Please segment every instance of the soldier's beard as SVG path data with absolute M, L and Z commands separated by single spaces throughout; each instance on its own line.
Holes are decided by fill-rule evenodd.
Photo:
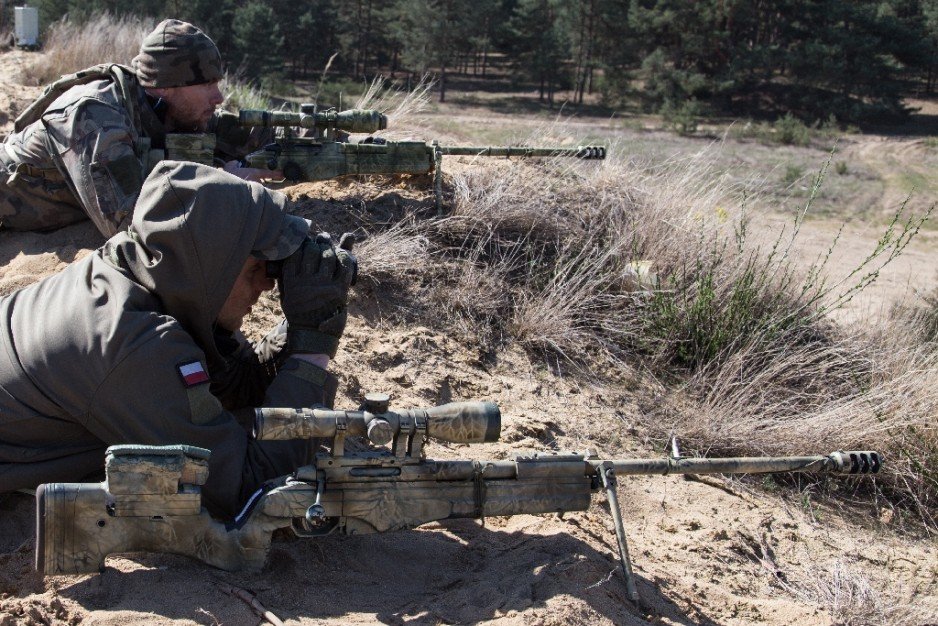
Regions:
M 167 112 L 166 120 L 167 130 L 171 131 L 192 132 L 205 132 L 215 108 L 198 111 L 193 111 L 170 106 Z

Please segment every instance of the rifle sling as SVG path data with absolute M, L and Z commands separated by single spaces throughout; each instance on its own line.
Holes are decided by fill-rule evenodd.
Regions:
M 474 493 L 475 515 L 480 520 L 483 527 L 485 526 L 485 516 L 484 507 L 486 496 L 486 487 L 484 479 L 484 473 L 488 466 L 483 466 L 477 461 L 473 461 L 473 468 Z

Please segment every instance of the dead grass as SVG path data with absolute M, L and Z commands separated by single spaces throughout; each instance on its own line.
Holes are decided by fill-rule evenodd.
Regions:
M 878 589 L 856 565 L 841 560 L 825 564 L 815 564 L 810 555 L 805 555 L 804 566 L 800 572 L 790 572 L 787 578 L 777 578 L 776 583 L 789 593 L 803 601 L 817 605 L 827 611 L 836 624 L 844 626 L 915 626 L 930 623 L 938 610 L 938 604 L 932 599 L 920 598 L 913 602 L 907 599 L 913 595 L 904 584 L 896 583 L 886 589 Z
M 678 389 L 687 400 L 680 409 L 668 404 L 644 417 L 651 432 L 663 438 L 675 431 L 689 448 L 723 454 L 791 454 L 824 453 L 839 449 L 875 449 L 886 455 L 885 475 L 865 483 L 920 527 L 936 529 L 938 442 L 933 416 L 938 413 L 938 360 L 927 351 L 870 329 L 844 330 L 827 316 L 876 279 L 881 268 L 900 254 L 924 219 L 900 214 L 884 231 L 881 241 L 858 267 L 836 274 L 827 266 L 830 250 L 802 272 L 792 257 L 804 218 L 803 212 L 768 246 L 755 245 L 748 236 L 749 218 L 740 190 L 711 172 L 713 146 L 688 159 L 647 166 L 613 158 L 597 164 L 554 159 L 542 163 L 478 159 L 463 165 L 447 164 L 450 212 L 444 219 L 414 223 L 432 260 L 418 290 L 431 324 L 441 324 L 491 350 L 512 341 L 595 377 L 606 371 L 648 370 Z M 815 180 L 815 194 L 823 183 L 823 172 Z
M 59 77 L 100 63 L 109 62 L 128 64 L 137 53 L 144 36 L 156 26 L 153 20 L 129 16 L 118 17 L 105 13 L 94 15 L 86 22 L 80 24 L 66 20 L 67 16 L 50 27 L 44 41 L 45 54 L 34 62 L 24 67 L 21 80 L 24 84 L 39 85 L 50 83 Z

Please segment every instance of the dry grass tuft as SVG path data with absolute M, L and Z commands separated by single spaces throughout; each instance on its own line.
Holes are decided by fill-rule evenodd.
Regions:
M 377 284 L 404 278 L 427 271 L 432 262 L 429 250 L 429 240 L 422 234 L 414 221 L 410 220 L 396 223 L 389 228 L 371 236 L 355 248 L 356 254 L 368 260 L 362 267 L 361 279 Z
M 225 98 L 221 108 L 236 112 L 243 109 L 256 109 L 267 110 L 271 108 L 271 102 L 269 94 L 252 82 L 242 80 L 239 76 L 226 73 L 219 86 Z
M 662 438 L 676 432 L 688 447 L 723 454 L 804 454 L 846 449 L 875 449 L 886 454 L 886 473 L 870 484 L 901 510 L 914 512 L 923 527 L 936 529 L 938 440 L 933 418 L 938 411 L 938 361 L 928 352 L 866 330 L 849 331 L 834 324 L 827 315 L 875 280 L 880 269 L 902 252 L 926 216 L 911 217 L 900 212 L 886 228 L 878 245 L 860 265 L 835 275 L 827 266 L 830 250 L 805 269 L 792 258 L 809 204 L 777 238 L 762 244 L 749 236 L 749 219 L 740 190 L 710 171 L 712 147 L 686 159 L 647 166 L 613 158 L 598 164 L 552 159 L 541 162 L 479 159 L 446 166 L 451 192 L 448 217 L 414 224 L 433 259 L 420 289 L 430 321 L 475 339 L 486 349 L 514 341 L 537 353 L 593 373 L 623 371 L 635 365 L 682 388 L 686 408 L 646 416 L 648 429 Z M 815 193 L 823 182 L 824 169 L 815 179 Z
M 79 23 L 68 21 L 67 16 L 49 28 L 44 41 L 45 54 L 34 62 L 24 67 L 21 80 L 24 84 L 41 85 L 49 83 L 61 76 L 104 62 L 113 62 L 128 64 L 137 53 L 144 36 L 156 26 L 154 20 L 129 16 L 117 17 L 107 13 L 93 15 L 87 22 Z
M 813 564 L 810 554 L 805 556 L 807 565 L 790 576 L 793 580 L 776 579 L 776 583 L 796 598 L 817 605 L 826 611 L 836 624 L 846 626 L 916 626 L 930 622 L 938 608 L 938 604 L 931 599 L 920 598 L 913 603 L 901 597 L 912 595 L 904 585 L 897 583 L 884 590 L 878 590 L 864 573 L 857 567 L 842 561 L 834 562 L 821 566 Z
M 376 134 L 388 139 L 400 139 L 406 136 L 412 137 L 424 127 L 419 114 L 425 110 L 430 100 L 430 92 L 434 85 L 432 77 L 425 74 L 410 91 L 395 88 L 383 77 L 376 77 L 355 103 L 353 108 L 375 109 L 385 114 L 388 119 L 388 129 Z

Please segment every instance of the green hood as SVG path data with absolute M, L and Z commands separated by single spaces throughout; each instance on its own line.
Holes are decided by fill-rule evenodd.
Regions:
M 265 189 L 262 185 L 245 181 L 217 169 L 193 163 L 161 161 L 145 181 L 135 207 L 132 225 L 128 231 L 114 236 L 105 245 L 105 256 L 132 273 L 136 281 L 159 298 L 166 313 L 178 321 L 204 351 L 212 368 L 222 360 L 213 341 L 213 325 L 248 255 L 269 260 L 285 258 L 297 249 L 308 233 L 309 222 L 288 213 L 288 201 L 283 194 Z

